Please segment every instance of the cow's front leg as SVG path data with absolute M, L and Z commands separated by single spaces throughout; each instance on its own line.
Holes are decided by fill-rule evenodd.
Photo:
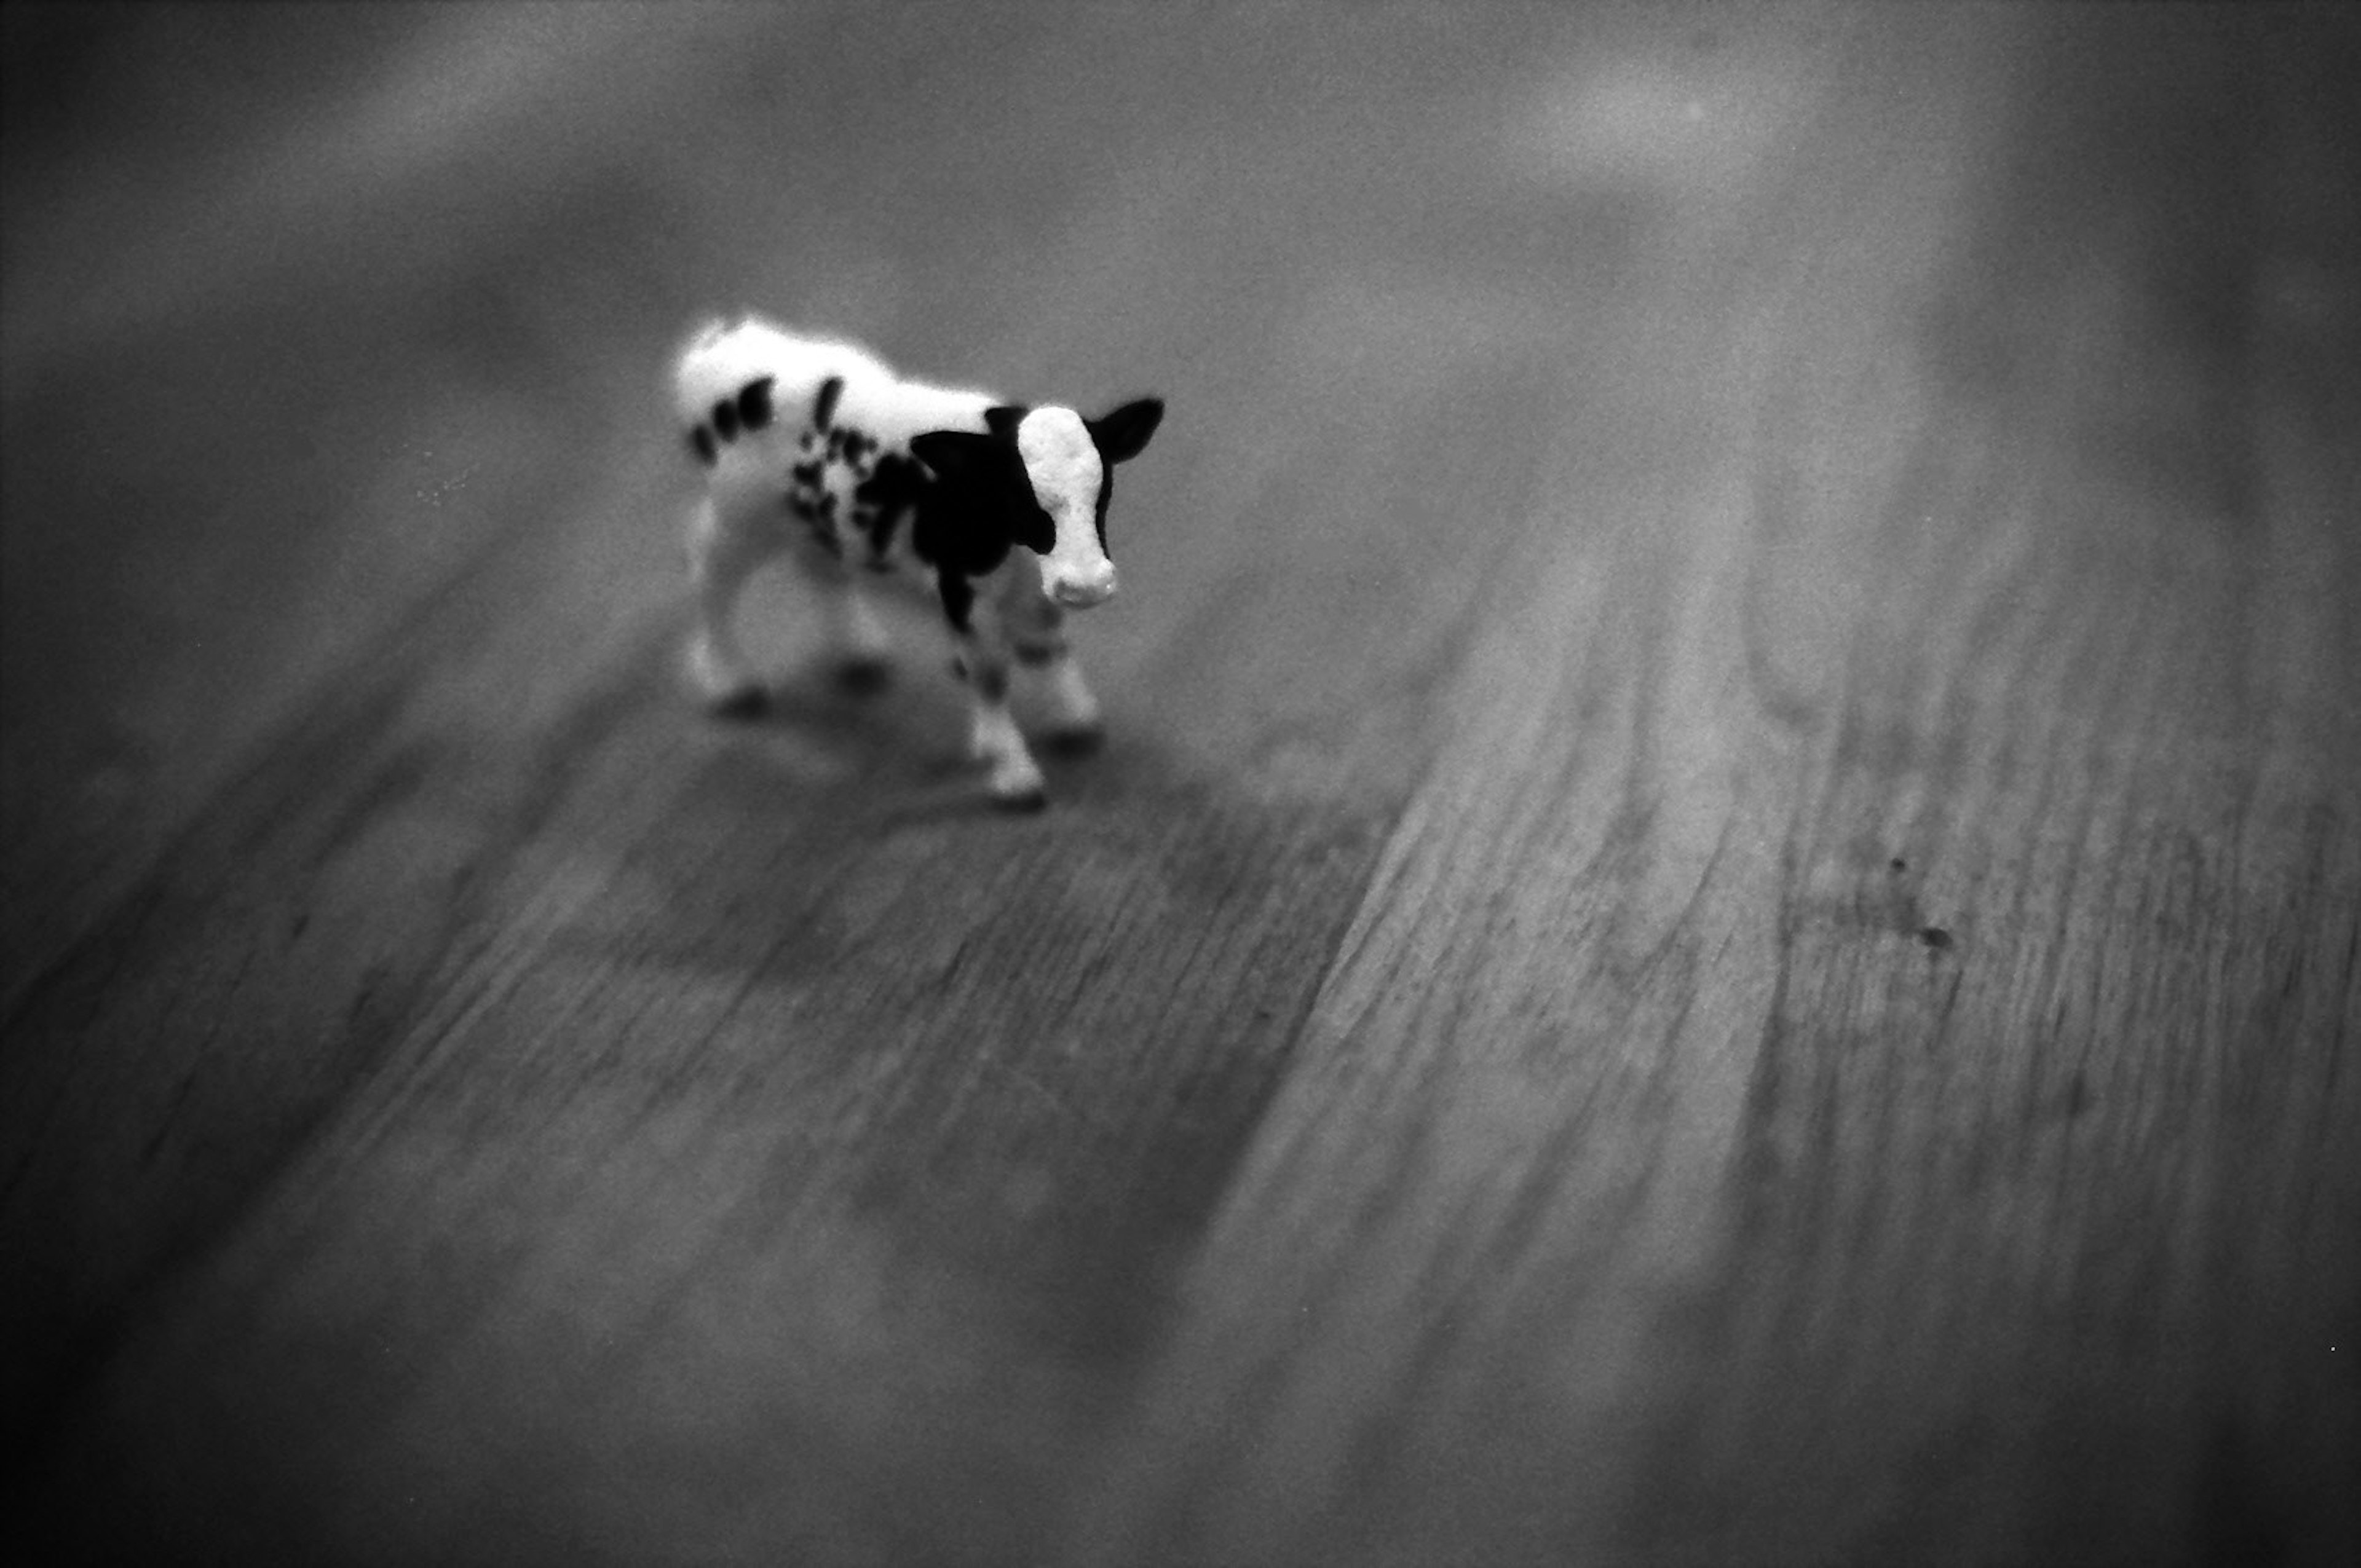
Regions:
M 971 754 L 988 765 L 987 786 L 996 800 L 1015 809 L 1038 809 L 1047 804 L 1042 773 L 1024 741 L 1008 703 L 1010 661 L 1006 650 L 992 638 L 964 637 L 957 669 L 970 688 L 972 707 L 970 741 Z
M 734 613 L 742 587 L 766 554 L 744 530 L 723 517 L 709 497 L 701 500 L 689 526 L 686 542 L 695 602 L 695 622 L 686 652 L 687 676 L 702 700 L 716 711 L 743 711 L 761 706 L 762 686 L 739 647 L 733 629 Z
M 1030 672 L 1041 696 L 1045 742 L 1057 749 L 1072 752 L 1096 746 L 1103 735 L 1101 709 L 1072 656 L 1063 630 L 1064 611 L 1037 590 L 1029 590 L 1010 613 L 1012 649 L 1018 663 Z
M 1077 752 L 1094 749 L 1104 737 L 1101 707 L 1070 652 L 1063 650 L 1040 660 L 1036 667 L 1046 717 L 1043 737 L 1046 743 L 1061 751 Z

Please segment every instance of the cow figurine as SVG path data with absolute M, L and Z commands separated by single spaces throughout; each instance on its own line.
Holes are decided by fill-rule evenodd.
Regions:
M 971 751 L 988 765 L 991 794 L 1014 807 L 1044 805 L 1043 778 L 1007 704 L 1012 665 L 1024 667 L 1040 681 L 1055 742 L 1089 744 L 1099 735 L 1099 707 L 1073 661 L 1061 629 L 1065 611 L 1104 603 L 1117 587 L 1104 539 L 1114 466 L 1142 451 L 1163 416 L 1159 399 L 1139 398 L 1093 420 L 1061 406 L 1018 406 L 981 391 L 950 389 L 902 378 L 866 350 L 843 342 L 800 337 L 753 316 L 703 328 L 682 353 L 676 370 L 677 410 L 690 451 L 706 470 L 706 490 L 690 521 L 687 543 L 697 619 L 687 652 L 690 680 L 717 711 L 755 707 L 763 693 L 731 634 L 732 610 L 751 573 L 775 555 L 789 555 L 816 586 L 847 675 L 872 685 L 885 673 L 886 637 L 864 595 L 865 577 L 899 578 L 932 588 L 959 643 L 953 668 L 971 689 Z

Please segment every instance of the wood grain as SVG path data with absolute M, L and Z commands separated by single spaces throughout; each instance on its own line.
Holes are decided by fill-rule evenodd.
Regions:
M 2361 202 L 2350 112 L 2361 34 L 2329 9 L 1697 8 L 689 12 L 386 11 L 347 36 L 291 14 L 11 22 L 10 50 L 85 61 L 83 85 L 9 99 L 5 928 L 0 1113 L 10 1530 L 56 1560 L 669 1563 L 2345 1562 L 2361 1543 Z M 1127 592 L 1078 633 L 1115 726 L 1104 754 L 1054 763 L 1047 817 L 995 817 L 957 760 L 957 694 L 914 611 L 901 678 L 870 702 L 829 688 L 783 587 L 757 597 L 778 700 L 752 724 L 699 717 L 677 684 L 681 470 L 656 395 L 665 345 L 698 309 L 736 298 L 866 334 L 913 368 L 1087 401 L 1152 388 L 1174 409 L 1111 520 Z

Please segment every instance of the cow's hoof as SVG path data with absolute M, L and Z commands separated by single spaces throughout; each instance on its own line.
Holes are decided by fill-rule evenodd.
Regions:
M 685 652 L 685 674 L 687 684 L 704 707 L 713 714 L 742 717 L 762 711 L 767 695 L 760 680 L 735 658 L 725 656 L 709 635 L 700 634 L 692 638 Z
M 1041 736 L 1040 743 L 1045 750 L 1060 756 L 1076 757 L 1093 753 L 1103 747 L 1105 737 L 1104 728 L 1096 724 L 1062 726 Z
M 1004 809 L 1015 812 L 1032 812 L 1043 809 L 1048 804 L 1045 782 L 1036 768 L 1027 768 L 1017 773 L 997 775 L 989 780 L 988 787 L 995 803 Z
M 852 655 L 840 660 L 835 671 L 835 681 L 840 689 L 851 696 L 872 696 L 883 691 L 891 684 L 893 668 L 889 660 L 882 656 Z
M 717 717 L 732 719 L 750 719 L 763 715 L 769 705 L 769 693 L 760 684 L 750 684 L 707 695 L 706 701 L 708 711 Z

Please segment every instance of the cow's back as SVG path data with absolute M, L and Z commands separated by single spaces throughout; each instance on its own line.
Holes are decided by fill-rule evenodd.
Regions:
M 873 389 L 892 387 L 895 378 L 889 367 L 860 346 L 834 340 L 798 337 L 763 319 L 750 316 L 733 323 L 716 323 L 702 330 L 682 353 L 675 375 L 676 413 L 685 426 L 705 420 L 718 401 L 735 397 L 748 383 L 766 378 L 771 382 L 769 400 L 777 423 L 800 430 L 809 424 L 818 393 L 831 380 L 874 394 Z
M 935 429 L 982 430 L 984 410 L 997 400 L 993 394 L 904 380 L 872 352 L 842 340 L 800 336 L 756 315 L 714 323 L 702 329 L 682 352 L 675 374 L 676 412 L 685 429 L 711 428 L 717 406 L 737 399 L 751 383 L 767 381 L 767 420 L 760 431 L 730 430 L 716 443 L 710 481 L 723 494 L 772 483 L 788 463 L 811 455 L 815 444 L 804 438 L 831 431 L 858 432 L 871 450 L 906 454 L 910 437 Z

